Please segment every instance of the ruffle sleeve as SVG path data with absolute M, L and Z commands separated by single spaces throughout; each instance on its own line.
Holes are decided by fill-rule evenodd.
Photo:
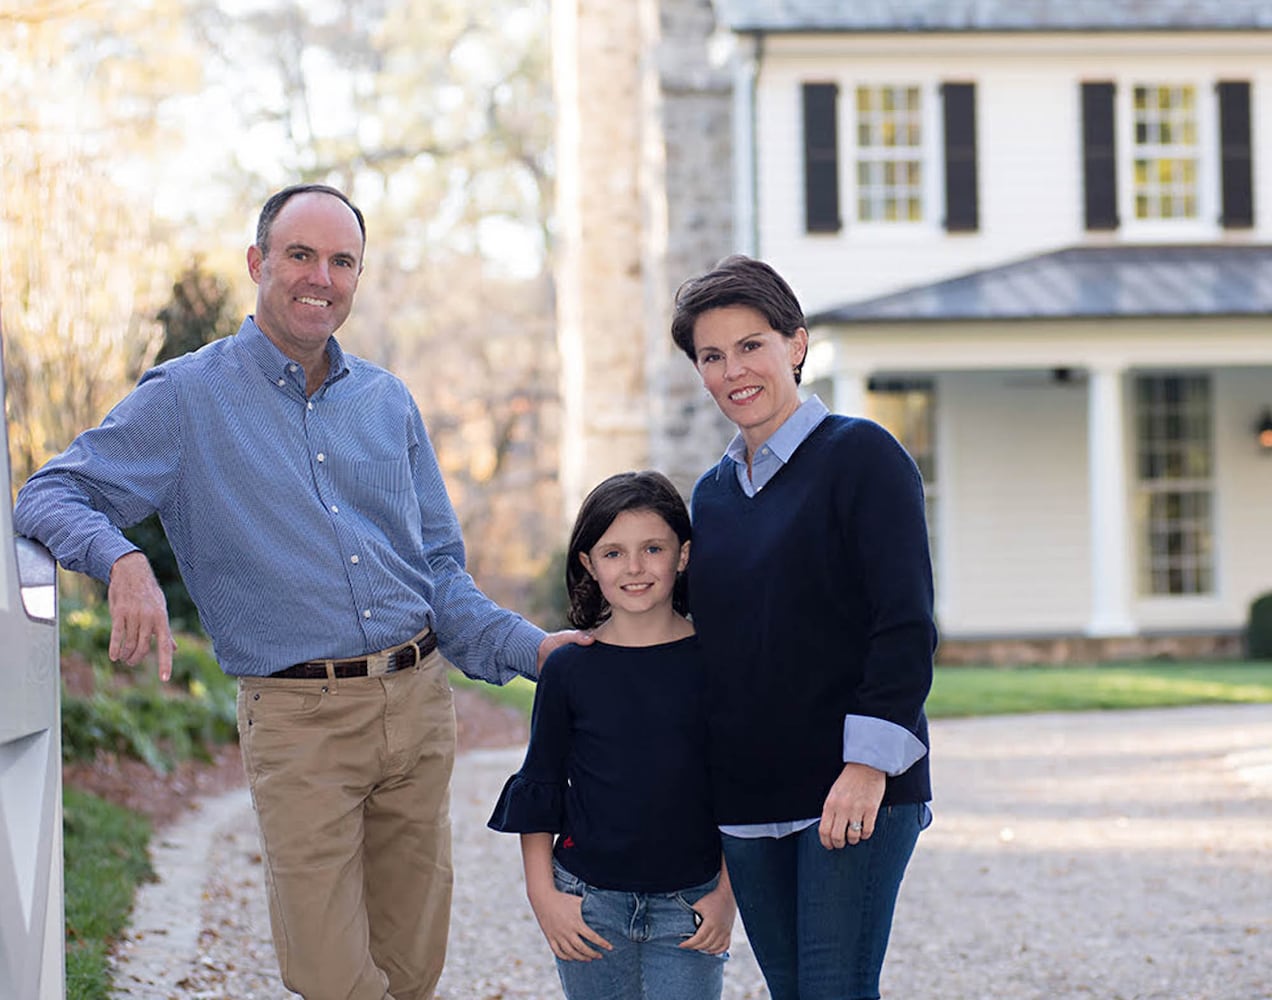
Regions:
M 560 782 L 547 782 L 530 779 L 519 773 L 510 777 L 504 785 L 487 825 L 495 831 L 509 833 L 559 833 L 563 828 L 565 811 L 564 804 L 565 784 Z

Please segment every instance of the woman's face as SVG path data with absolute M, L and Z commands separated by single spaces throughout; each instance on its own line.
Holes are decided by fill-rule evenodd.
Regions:
M 801 404 L 793 368 L 803 362 L 807 347 L 807 331 L 802 327 L 790 338 L 773 329 L 761 313 L 748 306 L 737 305 L 708 310 L 699 316 L 694 326 L 694 347 L 697 367 L 704 384 L 724 415 L 738 427 L 746 442 L 749 454 L 770 437 Z

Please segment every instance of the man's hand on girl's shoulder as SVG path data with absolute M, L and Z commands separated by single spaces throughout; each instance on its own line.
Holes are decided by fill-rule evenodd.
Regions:
M 540 643 L 537 656 L 537 669 L 541 670 L 548 656 L 559 647 L 570 644 L 590 645 L 593 641 L 592 633 L 581 630 L 562 630 L 556 632 L 548 633 Z

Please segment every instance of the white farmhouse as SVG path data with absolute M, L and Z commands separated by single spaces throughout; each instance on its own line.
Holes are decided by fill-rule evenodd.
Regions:
M 719 27 L 732 42 L 734 246 L 773 263 L 794 285 L 809 315 L 813 344 L 805 380 L 834 410 L 879 418 L 909 447 L 926 477 L 941 629 L 950 659 L 963 640 L 997 640 L 999 656 L 1035 657 L 1236 651 L 1250 600 L 1272 588 L 1272 77 L 1272 3 L 1247 0 L 716 0 Z

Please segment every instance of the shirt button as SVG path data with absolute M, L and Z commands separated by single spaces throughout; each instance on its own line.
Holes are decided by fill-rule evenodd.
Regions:
M 333 504 L 334 505 L 331 505 L 330 509 L 332 513 L 336 513 L 340 512 L 338 506 Z
M 294 373 L 297 369 L 297 365 L 293 364 L 292 364 L 287 367 L 289 371 Z
M 369 609 L 365 609 L 363 612 L 364 619 L 370 619 L 372 615 L 372 611 Z
M 359 555 L 355 554 L 349 557 L 352 564 L 358 564 L 360 560 L 359 559 Z
M 280 377 L 277 382 L 278 386 L 282 387 L 286 385 L 286 379 Z
M 308 402 L 307 406 L 308 410 L 313 410 L 314 406 L 313 402 Z
M 320 463 L 325 462 L 325 453 L 317 453 L 316 460 Z

